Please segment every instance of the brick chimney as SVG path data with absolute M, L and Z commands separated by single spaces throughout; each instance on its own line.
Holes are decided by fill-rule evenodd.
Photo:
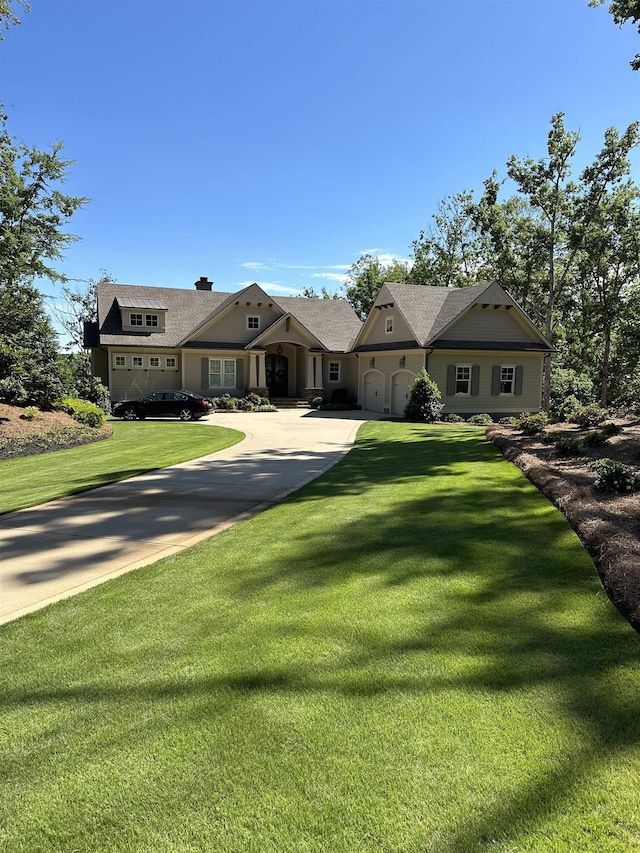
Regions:
M 195 282 L 195 288 L 200 291 L 212 291 L 213 283 L 212 281 L 209 281 L 207 276 L 201 276 L 198 281 Z

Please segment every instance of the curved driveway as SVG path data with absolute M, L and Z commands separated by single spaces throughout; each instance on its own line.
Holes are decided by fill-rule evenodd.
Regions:
M 207 429 L 207 423 L 234 428 L 247 434 L 242 442 L 216 453 L 58 501 L 0 516 L 0 624 L 160 558 L 178 552 L 263 509 L 327 470 L 350 449 L 361 422 L 381 416 L 368 412 L 318 412 L 306 410 L 285 410 L 274 413 L 239 414 L 233 413 L 212 415 L 199 424 L 185 425 L 185 429 Z

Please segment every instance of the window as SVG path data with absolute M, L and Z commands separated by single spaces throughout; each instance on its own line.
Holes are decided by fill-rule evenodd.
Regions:
M 340 362 L 329 362 L 329 382 L 340 382 Z
M 132 367 L 137 367 L 141 368 L 143 365 L 143 360 L 142 356 L 132 356 Z
M 500 371 L 500 394 L 511 395 L 514 393 L 515 376 L 515 366 L 501 366 Z
M 393 320 L 394 320 L 393 316 L 387 316 L 385 319 L 385 334 L 389 334 L 393 332 Z
M 175 357 L 166 357 L 165 364 L 166 368 L 174 368 L 174 370 L 177 366 L 177 361 Z
M 117 367 L 125 367 L 126 365 L 126 357 L 123 355 L 115 355 L 114 358 L 114 366 Z
M 154 357 L 150 356 L 149 359 L 149 367 L 152 368 L 159 368 L 160 366 L 160 358 L 158 357 Z
M 229 359 L 211 358 L 209 361 L 209 387 L 216 388 L 231 388 L 236 387 L 236 363 L 235 359 Z
M 456 365 L 455 390 L 455 394 L 468 395 L 470 394 L 471 375 L 471 369 L 470 365 Z
M 247 328 L 251 330 L 260 330 L 260 317 L 256 315 L 247 315 Z
M 158 314 L 145 314 L 145 327 L 158 327 Z
M 143 326 L 143 319 L 142 314 L 136 313 L 130 313 L 130 326 Z

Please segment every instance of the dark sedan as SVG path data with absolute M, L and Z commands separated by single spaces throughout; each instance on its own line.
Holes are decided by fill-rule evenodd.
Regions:
M 210 412 L 212 407 L 212 400 L 184 391 L 154 391 L 137 400 L 119 402 L 113 408 L 113 415 L 128 420 L 143 419 L 147 417 L 177 417 L 185 421 L 196 420 Z

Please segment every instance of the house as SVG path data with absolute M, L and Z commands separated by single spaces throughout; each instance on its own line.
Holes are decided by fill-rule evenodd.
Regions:
M 248 390 L 274 398 L 330 396 L 333 390 L 346 389 L 365 409 L 402 416 L 410 384 L 424 366 L 441 389 L 446 412 L 504 415 L 540 409 L 543 358 L 553 348 L 526 315 L 498 284 L 491 283 L 458 289 L 384 283 L 364 324 L 346 301 L 270 296 L 256 283 L 234 293 L 215 292 L 208 278 L 200 278 L 192 290 L 103 283 L 98 284 L 98 322 L 87 327 L 85 344 L 91 348 L 94 371 L 109 388 L 114 402 L 165 388 L 184 388 L 209 396 L 243 396 Z

